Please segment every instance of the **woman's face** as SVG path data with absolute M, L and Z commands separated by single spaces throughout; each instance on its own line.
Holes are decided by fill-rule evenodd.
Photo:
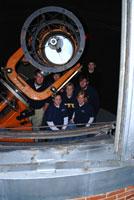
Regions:
M 54 100 L 54 104 L 57 106 L 61 106 L 60 105 L 62 101 L 61 96 L 59 95 L 57 95 Z
M 83 95 L 79 95 L 77 98 L 77 100 L 80 106 L 81 105 L 85 103 L 85 96 Z

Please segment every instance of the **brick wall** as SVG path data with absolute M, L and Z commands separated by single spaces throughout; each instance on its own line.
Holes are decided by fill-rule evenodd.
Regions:
M 134 186 L 128 186 L 128 187 L 120 189 L 114 191 L 108 192 L 104 194 L 95 195 L 89 196 L 79 198 L 75 198 L 71 200 L 134 200 Z

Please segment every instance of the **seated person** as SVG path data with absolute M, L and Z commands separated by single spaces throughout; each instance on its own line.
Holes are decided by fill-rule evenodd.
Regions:
M 73 115 L 76 102 L 76 97 L 74 93 L 74 87 L 73 83 L 68 83 L 65 88 L 65 90 L 62 96 L 62 100 L 64 105 L 65 105 L 68 112 L 69 122 L 72 118 L 72 114 Z
M 92 105 L 87 102 L 86 95 L 84 91 L 80 91 L 77 96 L 77 103 L 75 107 L 75 110 L 72 118 L 72 122 L 76 124 L 77 127 L 89 127 L 94 120 L 94 111 Z
M 60 130 L 65 130 L 67 128 L 68 122 L 68 116 L 66 108 L 62 103 L 62 100 L 61 95 L 57 93 L 54 97 L 53 99 L 53 103 L 50 105 L 49 106 L 43 118 L 42 126 L 44 126 L 46 123 L 49 127 L 49 130 L 55 131 Z
M 83 90 L 85 93 L 87 97 L 87 101 L 89 101 L 89 102 L 93 107 L 95 114 L 95 118 L 97 114 L 98 113 L 100 104 L 99 100 L 99 96 L 95 88 L 90 85 L 89 84 L 88 76 L 87 78 L 85 75 L 81 75 L 79 79 L 79 86 L 76 88 L 75 93 L 76 91 L 76 96 L 80 90 Z
M 29 99 L 30 106 L 34 109 L 35 109 L 35 113 L 32 117 L 31 115 L 32 126 L 33 124 L 33 130 L 35 126 L 36 127 L 39 127 L 41 124 L 44 112 L 47 108 L 49 104 L 49 98 L 45 100 L 37 100 Z M 49 85 L 48 81 L 45 81 L 45 77 L 40 70 L 36 70 L 34 78 L 27 81 L 27 82 L 35 91 L 40 92 L 46 89 Z

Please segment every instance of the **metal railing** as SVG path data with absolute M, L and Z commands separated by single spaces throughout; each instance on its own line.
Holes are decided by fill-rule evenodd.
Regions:
M 83 136 L 90 135 L 92 134 L 97 135 L 108 134 L 114 132 L 116 122 L 114 121 L 110 121 L 112 122 L 104 122 L 94 123 L 89 127 L 77 127 L 78 126 L 83 126 L 86 124 L 76 124 L 76 127 L 76 128 L 69 130 L 70 129 L 64 130 L 53 131 L 47 130 L 48 126 L 32 127 L 34 129 L 31 131 L 23 131 L 21 126 L 19 131 L 19 127 L 9 128 L 1 128 L 0 131 L 0 138 L 13 138 L 20 139 L 18 138 L 35 139 L 50 139 L 65 138 Z

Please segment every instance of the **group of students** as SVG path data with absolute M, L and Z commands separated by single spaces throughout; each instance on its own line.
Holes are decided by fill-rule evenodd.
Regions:
M 35 109 L 35 115 L 32 116 L 31 119 L 33 125 L 33 129 L 36 128 L 40 129 L 41 128 L 54 131 L 70 129 L 73 129 L 77 127 L 89 127 L 96 119 L 97 114 L 99 110 L 99 97 L 97 92 L 95 88 L 90 85 L 89 82 L 88 76 L 84 74 L 80 74 L 77 78 L 79 80 L 73 82 L 73 80 L 66 85 L 65 88 L 60 91 L 53 96 L 46 100 L 36 102 L 32 101 L 31 102 L 32 107 Z M 34 80 L 30 80 L 29 85 L 38 92 L 43 90 L 48 87 L 48 83 L 49 82 L 45 81 L 45 78 L 42 73 L 38 71 L 35 76 Z M 56 81 L 56 79 L 60 78 L 60 74 L 54 74 L 53 77 L 53 81 Z

